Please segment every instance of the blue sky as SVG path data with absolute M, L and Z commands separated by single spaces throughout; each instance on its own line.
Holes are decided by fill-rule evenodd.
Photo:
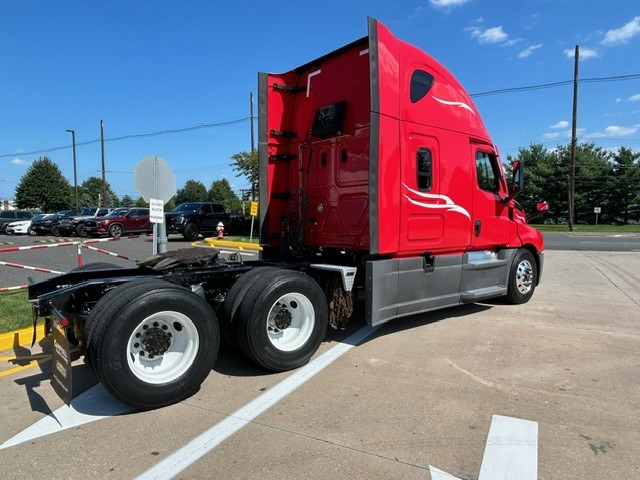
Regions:
M 116 195 L 138 197 L 133 180 L 134 165 L 147 154 L 163 157 L 175 171 L 177 189 L 189 179 L 201 180 L 208 188 L 212 181 L 226 177 L 237 192 L 248 184 L 230 168 L 230 156 L 239 151 L 250 150 L 249 92 L 257 96 L 257 71 L 285 72 L 365 35 L 368 15 L 386 24 L 396 36 L 425 50 L 450 69 L 471 94 L 503 89 L 572 80 L 574 46 L 581 46 L 580 79 L 589 79 L 640 74 L 640 2 L 636 0 L 597 1 L 563 0 L 403 0 L 399 1 L 329 0 L 318 2 L 119 0 L 100 2 L 81 0 L 0 0 L 0 200 L 13 198 L 14 189 L 32 161 L 44 155 L 54 160 L 73 185 L 73 167 L 70 128 L 76 131 L 78 183 L 91 176 L 101 176 L 100 120 L 104 120 L 106 177 Z M 532 143 L 542 143 L 550 148 L 570 142 L 572 85 L 473 97 L 503 158 Z M 629 80 L 581 83 L 579 90 L 578 141 L 591 141 L 610 149 L 625 146 L 640 151 L 640 76 Z

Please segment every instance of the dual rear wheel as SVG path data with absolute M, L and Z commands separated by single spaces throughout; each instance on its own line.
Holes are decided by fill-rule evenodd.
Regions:
M 151 409 L 179 402 L 195 393 L 212 369 L 218 354 L 220 339 L 219 322 L 227 341 L 261 367 L 274 371 L 290 370 L 306 364 L 318 348 L 325 335 L 328 322 L 328 307 L 322 290 L 312 278 L 301 273 L 268 267 L 251 269 L 234 284 L 220 311 L 221 323 L 208 302 L 188 289 L 155 279 L 133 280 L 111 289 L 96 304 L 85 321 L 84 330 L 87 363 L 108 391 L 123 402 L 142 409 Z M 110 264 L 85 265 L 78 270 L 91 270 L 113 268 Z

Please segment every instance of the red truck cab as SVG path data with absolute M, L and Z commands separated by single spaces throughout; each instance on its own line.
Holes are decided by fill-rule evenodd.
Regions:
M 286 253 L 300 253 L 329 262 L 366 267 L 366 286 L 370 302 L 369 321 L 374 324 L 391 318 L 494 296 L 508 295 L 512 300 L 527 301 L 538 282 L 543 262 L 543 240 L 541 234 L 526 223 L 526 217 L 514 200 L 519 186 L 509 184 L 498 153 L 471 98 L 453 75 L 430 55 L 396 38 L 382 23 L 369 18 L 367 36 L 329 54 L 284 74 L 259 74 L 260 110 L 259 130 L 261 177 L 261 242 Z M 520 296 L 514 296 L 508 285 L 525 255 L 530 287 Z M 515 176 L 523 177 L 520 164 Z

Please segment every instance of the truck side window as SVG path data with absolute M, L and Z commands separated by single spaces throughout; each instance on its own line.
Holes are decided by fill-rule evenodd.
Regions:
M 492 159 L 492 155 L 486 152 L 478 151 L 476 154 L 476 167 L 478 186 L 483 190 L 495 193 L 499 193 L 499 188 L 498 175 L 495 169 L 496 168 L 495 163 Z
M 214 213 L 210 204 L 206 204 L 202 206 L 201 214 L 208 215 Z
M 417 184 L 420 191 L 429 191 L 432 187 L 432 155 L 431 150 L 425 147 L 418 148 L 416 157 L 417 161 Z
M 416 103 L 426 95 L 431 88 L 434 82 L 434 77 L 430 74 L 425 71 L 421 70 L 417 70 L 412 73 L 410 85 L 410 99 L 412 103 Z

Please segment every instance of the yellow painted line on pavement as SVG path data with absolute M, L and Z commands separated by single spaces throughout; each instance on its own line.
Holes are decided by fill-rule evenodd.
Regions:
M 30 345 L 33 338 L 33 328 L 31 327 L 0 334 L 0 350 L 5 350 L 15 348 L 24 345 Z M 44 330 L 44 324 L 36 326 L 36 342 L 38 342 L 45 337 Z
M 38 359 L 40 360 L 34 360 L 29 363 L 30 364 L 15 367 L 4 371 L 0 372 L 0 377 L 2 377 L 10 375 L 36 366 L 40 363 L 38 362 L 46 361 L 42 359 Z M 49 359 L 46 360 L 47 362 Z
M 0 334 L 0 351 L 13 349 L 14 350 L 25 345 L 30 345 L 33 339 L 33 327 Z M 0 361 L 7 362 L 18 360 L 31 360 L 28 364 L 17 366 L 0 372 L 0 377 L 4 377 L 36 366 L 41 362 L 47 361 L 51 359 L 51 354 L 35 354 L 22 356 L 18 355 L 6 356 L 1 356 Z M 44 329 L 44 324 L 36 326 L 36 343 L 45 338 Z
M 7 361 L 7 362 L 19 360 L 19 361 L 30 360 L 35 360 L 50 359 L 51 354 L 41 353 L 43 354 L 24 355 L 0 356 L 0 361 Z

